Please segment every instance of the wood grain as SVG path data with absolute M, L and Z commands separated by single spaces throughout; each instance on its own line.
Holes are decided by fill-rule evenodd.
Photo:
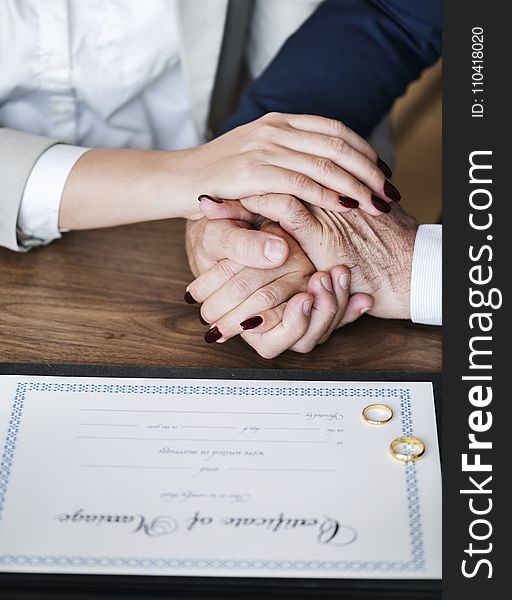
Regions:
M 441 367 L 441 332 L 439 328 L 424 327 L 402 322 L 380 320 L 365 316 L 357 323 L 338 332 L 326 343 L 307 356 L 288 352 L 271 361 L 261 358 L 238 338 L 223 344 L 207 344 L 202 340 L 206 327 L 199 322 L 197 306 L 189 306 L 183 300 L 185 287 L 192 277 L 187 265 L 183 242 L 184 222 L 176 220 L 102 230 L 70 233 L 46 248 L 21 255 L 0 248 L 0 362 L 90 364 L 123 364 L 207 367 L 265 367 L 296 369 L 439 371 Z

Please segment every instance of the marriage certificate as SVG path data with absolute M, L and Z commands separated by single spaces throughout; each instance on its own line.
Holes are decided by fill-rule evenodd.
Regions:
M 130 379 L 0 376 L 0 570 L 14 572 L 326 578 L 441 578 L 441 478 L 432 384 L 424 382 L 363 382 L 189 379 Z M 416 461 L 400 461 L 390 451 L 390 443 L 400 436 L 419 437 L 426 452 Z M 381 424 L 372 424 L 361 415 L 370 404 L 383 404 L 391 417 Z

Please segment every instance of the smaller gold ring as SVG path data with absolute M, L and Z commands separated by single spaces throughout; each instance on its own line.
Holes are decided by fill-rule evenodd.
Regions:
M 403 436 L 395 439 L 391 442 L 390 447 L 390 451 L 393 457 L 398 460 L 405 462 L 409 462 L 416 461 L 424 455 L 425 451 L 425 445 L 419 438 L 410 436 Z M 415 454 L 410 454 L 397 451 L 397 447 L 403 444 L 408 444 L 412 445 L 417 446 L 418 450 Z
M 392 409 L 388 406 L 383 404 L 371 404 L 363 408 L 362 415 L 363 419 L 368 423 L 374 425 L 382 425 L 390 421 L 393 417 L 393 413 Z M 386 413 L 386 417 L 382 419 L 373 419 L 368 416 L 368 413 L 373 410 L 381 410 Z

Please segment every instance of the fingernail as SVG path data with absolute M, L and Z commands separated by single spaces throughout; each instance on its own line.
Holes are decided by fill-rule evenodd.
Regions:
M 385 161 L 383 161 L 379 156 L 377 159 L 377 166 L 388 179 L 392 177 L 392 171 Z
M 343 289 L 347 289 L 350 283 L 350 275 L 348 274 L 343 274 L 339 276 L 339 283 L 341 288 Z
M 346 208 L 352 209 L 357 208 L 359 207 L 359 203 L 358 201 L 347 196 L 341 195 L 339 197 L 339 203 Z
M 362 315 L 369 311 L 370 309 L 370 307 L 364 307 L 360 309 L 360 314 Z
M 329 275 L 327 275 L 321 278 L 321 282 L 323 286 L 328 292 L 332 292 L 332 284 L 331 279 Z
M 216 326 L 212 328 L 204 335 L 204 340 L 208 343 L 213 343 L 217 341 L 222 337 L 222 333 L 219 330 L 217 326 Z
M 198 201 L 200 202 L 205 199 L 210 200 L 218 204 L 223 203 L 223 201 L 219 199 L 213 197 L 209 195 L 203 194 L 198 197 Z
M 389 213 L 391 209 L 391 205 L 378 197 L 374 195 L 372 195 L 371 200 L 374 207 L 376 208 L 380 211 L 385 213 Z
M 282 240 L 274 238 L 270 238 L 265 243 L 264 250 L 264 254 L 267 259 L 271 262 L 279 262 L 282 258 L 285 250 L 285 246 Z
M 260 316 L 256 316 L 249 318 L 240 323 L 241 328 L 245 331 L 246 330 L 254 329 L 263 323 L 263 318 Z
M 309 317 L 311 312 L 312 305 L 312 301 L 310 300 L 303 302 L 303 312 L 305 316 Z
M 188 290 L 185 294 L 184 296 L 184 300 L 189 304 L 196 304 L 197 302 Z
M 401 199 L 401 195 L 397 189 L 393 184 L 388 181 L 386 181 L 384 185 L 384 191 L 387 197 L 391 199 L 395 202 L 399 202 Z
M 202 324 L 206 326 L 209 326 L 209 323 L 205 320 L 202 318 L 201 314 L 199 314 L 199 319 Z

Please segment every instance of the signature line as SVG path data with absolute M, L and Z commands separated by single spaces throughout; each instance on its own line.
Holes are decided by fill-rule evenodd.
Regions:
M 250 439 L 246 440 L 242 439 L 227 439 L 193 438 L 184 438 L 142 437 L 122 437 L 100 436 L 85 436 L 81 435 L 75 437 L 79 439 L 93 439 L 116 440 L 139 441 L 176 441 L 199 442 L 224 442 L 247 443 L 286 443 L 293 444 L 330 444 L 330 441 L 302 440 L 272 440 Z
M 84 464 L 80 467 L 89 468 L 99 468 L 134 469 L 160 469 L 183 470 L 191 470 L 192 467 L 164 466 L 155 466 L 133 465 L 108 465 L 88 464 Z

